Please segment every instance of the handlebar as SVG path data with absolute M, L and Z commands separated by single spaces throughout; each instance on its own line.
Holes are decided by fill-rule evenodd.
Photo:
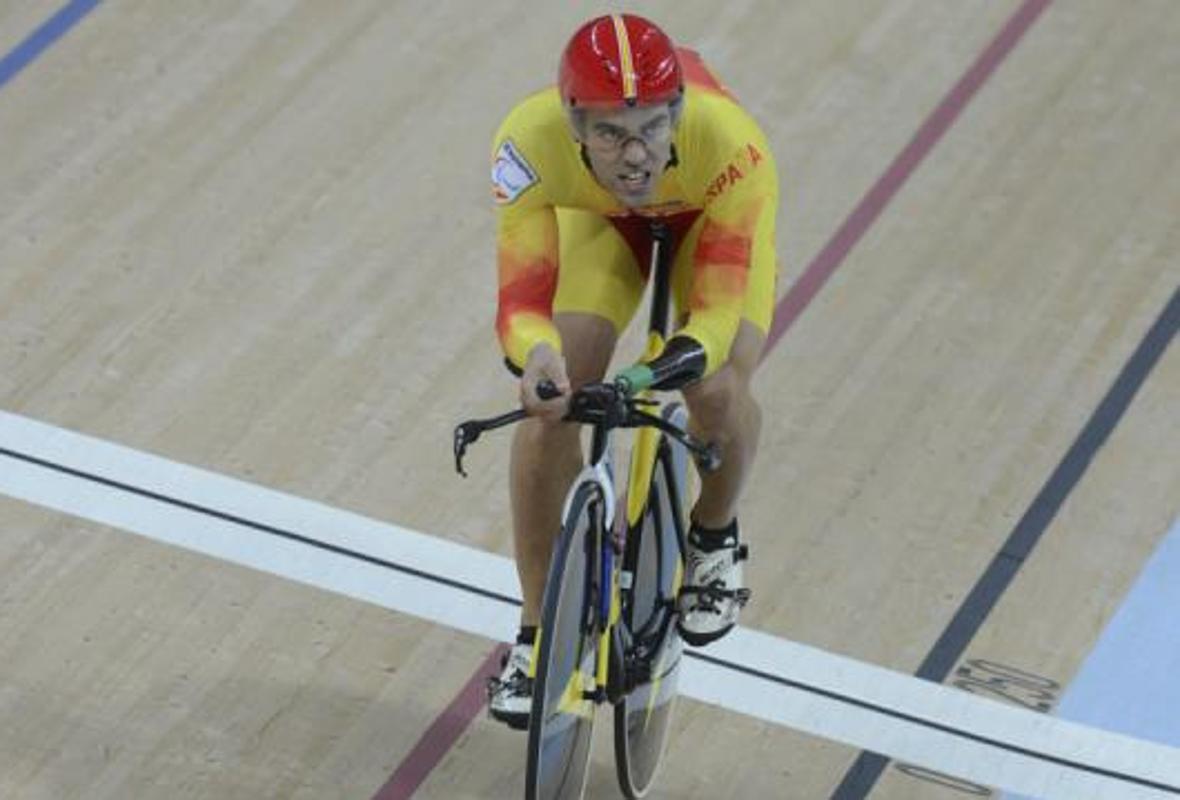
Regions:
M 586 384 L 571 395 L 565 421 L 594 425 L 604 429 L 654 427 L 667 434 L 685 447 L 692 455 L 699 468 L 706 473 L 714 472 L 721 466 L 720 449 L 714 444 L 703 442 L 665 419 L 642 410 L 643 406 L 655 405 L 655 401 L 635 398 L 634 394 L 644 388 L 641 375 L 629 376 L 627 369 L 615 381 Z M 491 418 L 466 421 L 457 426 L 454 432 L 454 450 L 457 472 L 466 477 L 462 462 L 468 446 L 477 441 L 484 432 L 517 423 L 529 416 L 522 408 Z M 538 396 L 542 399 L 554 399 L 561 394 L 551 382 L 544 381 L 537 385 Z

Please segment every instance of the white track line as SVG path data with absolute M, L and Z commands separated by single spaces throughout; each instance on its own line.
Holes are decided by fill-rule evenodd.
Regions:
M 0 414 L 0 461 L 0 492 L 21 500 L 355 598 L 481 636 L 504 641 L 516 628 L 518 588 L 513 564 L 505 558 L 65 430 L 9 413 Z M 700 654 L 725 663 L 688 658 L 682 680 L 682 694 L 747 715 L 967 779 L 1043 798 L 1160 798 L 1180 796 L 1180 751 L 1019 709 L 749 629 L 741 629 Z M 364 559 L 392 562 L 474 588 L 478 593 L 397 570 Z M 269 527 L 355 553 L 338 553 L 268 532 Z M 151 493 L 217 511 L 215 515 L 156 498 Z M 98 482 L 64 468 L 145 492 Z M 1150 789 L 1143 782 L 1172 787 Z

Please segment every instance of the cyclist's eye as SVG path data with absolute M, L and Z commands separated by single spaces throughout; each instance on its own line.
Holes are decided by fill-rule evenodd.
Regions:
M 654 138 L 664 135 L 668 128 L 668 120 L 661 118 L 650 123 L 644 127 L 642 133 L 645 138 Z
M 597 132 L 598 137 L 605 143 L 612 144 L 619 142 L 622 138 L 621 134 L 617 129 L 609 128 L 600 128 Z

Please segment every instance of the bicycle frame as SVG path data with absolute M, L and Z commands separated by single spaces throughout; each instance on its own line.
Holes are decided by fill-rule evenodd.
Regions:
M 605 508 L 600 540 L 597 544 L 600 554 L 600 586 L 610 588 L 600 594 L 599 618 L 605 620 L 600 637 L 595 674 L 595 699 L 600 700 L 607 683 L 614 642 L 613 632 L 619 621 L 622 609 L 618 570 L 615 566 L 616 556 L 622 556 L 610 534 L 615 528 L 616 494 L 610 468 L 609 434 L 596 427 L 593 432 L 590 461 L 574 482 L 563 505 L 562 520 L 566 521 L 576 490 L 585 482 L 597 483 L 602 490 Z M 671 260 L 667 252 L 668 234 L 663 224 L 655 221 L 652 225 L 653 242 L 650 271 L 655 281 L 647 342 L 642 359 L 649 362 L 662 352 L 665 342 L 670 292 L 669 278 Z M 650 482 L 657 464 L 660 430 L 644 426 L 636 431 L 633 441 L 628 477 L 625 517 L 628 531 L 634 529 L 639 523 L 648 503 Z M 648 388 L 638 395 L 639 400 L 650 400 L 655 393 Z M 679 586 L 684 566 L 678 562 L 674 586 Z M 535 657 L 540 644 L 533 649 Z
M 593 532 L 591 576 L 598 586 L 593 620 L 601 639 L 593 675 L 596 685 L 593 692 L 583 692 L 584 687 L 566 687 L 570 701 L 591 699 L 600 702 L 605 696 L 615 644 L 611 633 L 616 630 L 623 611 L 619 572 L 616 563 L 624 554 L 620 541 L 613 535 L 620 511 L 611 460 L 610 433 L 617 427 L 638 428 L 632 447 L 626 497 L 625 520 L 628 530 L 638 529 L 649 502 L 649 487 L 660 459 L 661 435 L 671 436 L 692 453 L 700 469 L 715 469 L 718 462 L 716 447 L 694 439 L 681 424 L 638 410 L 638 406 L 658 404 L 651 389 L 644 389 L 626 398 L 625 417 L 620 419 L 605 410 L 589 409 L 578 421 L 594 425 L 589 460 L 573 483 L 562 506 L 562 526 L 566 525 L 579 489 L 590 483 L 601 493 L 603 509 Z M 643 359 L 649 362 L 664 350 L 671 291 L 670 286 L 671 259 L 668 251 L 669 231 L 659 220 L 651 222 L 652 244 L 650 272 L 655 280 L 647 344 Z M 468 446 L 478 440 L 483 432 L 521 421 L 528 415 L 522 408 L 494 418 L 464 422 L 455 429 L 455 469 L 465 476 L 462 460 Z M 545 631 L 539 631 L 534 648 L 534 669 Z M 679 585 L 684 565 L 677 563 L 672 586 Z M 677 535 L 682 539 L 684 523 L 677 510 Z M 674 461 L 668 467 L 676 472 Z M 571 405 L 570 417 L 576 417 Z
M 549 790 L 560 791 L 566 779 L 584 780 L 588 737 L 597 703 L 614 703 L 616 763 L 621 787 L 627 796 L 642 796 L 653 777 L 665 744 L 681 644 L 673 629 L 677 622 L 676 602 L 684 576 L 686 461 L 690 455 L 700 472 L 711 472 L 721 465 L 718 447 L 688 432 L 684 407 L 670 404 L 657 414 L 649 408 L 658 405 L 653 388 L 672 378 L 679 364 L 647 365 L 665 352 L 670 296 L 669 230 L 659 220 L 652 222 L 651 270 L 655 282 L 647 342 L 642 360 L 608 380 L 581 385 L 569 396 L 564 421 L 592 426 L 589 458 L 565 497 L 543 602 L 542 624 L 535 639 L 529 677 L 536 679 L 530 713 L 526 793 L 533 798 L 544 780 Z M 498 416 L 461 422 L 454 430 L 455 470 L 464 475 L 463 454 L 485 432 L 526 420 L 529 411 L 519 408 Z M 611 435 L 616 428 L 635 428 L 624 504 L 619 497 L 612 460 Z M 537 395 L 548 400 L 561 394 L 551 382 L 537 385 Z M 547 764 L 544 748 L 546 741 L 555 747 Z
M 653 245 L 651 269 L 655 282 L 647 343 L 643 357 L 643 361 L 649 361 L 657 357 L 663 349 L 665 341 L 670 290 L 670 259 L 665 249 L 667 245 L 667 232 L 661 223 L 652 223 Z M 629 527 L 637 524 L 648 501 L 648 489 L 655 466 L 659 441 L 659 431 L 652 428 L 640 428 L 635 436 L 629 473 L 627 500 L 627 520 Z M 642 399 L 650 399 L 653 393 L 650 389 L 639 394 Z
M 586 691 L 587 687 L 570 686 L 567 695 L 573 703 L 591 696 L 596 701 L 603 701 L 616 640 L 612 633 L 621 620 L 622 606 L 619 561 L 622 555 L 621 543 L 612 535 L 617 522 L 618 500 L 611 467 L 609 434 L 595 429 L 591 450 L 595 460 L 584 468 L 575 480 L 565 500 L 562 515 L 563 522 L 568 519 L 574 497 L 581 486 L 591 482 L 600 488 L 603 500 L 602 517 L 592 548 L 598 553 L 599 585 L 607 590 L 599 593 L 599 605 L 596 612 L 602 624 L 595 668 L 595 683 L 593 692 Z M 628 530 L 637 529 L 648 504 L 650 484 L 655 469 L 659 468 L 660 430 L 646 427 L 637 430 L 633 441 L 624 519 Z M 650 338 L 649 352 L 658 353 L 662 347 L 662 337 L 654 333 Z M 683 564 L 677 559 L 673 586 L 679 586 L 682 580 Z M 536 663 L 544 631 L 540 631 L 534 646 L 533 669 Z

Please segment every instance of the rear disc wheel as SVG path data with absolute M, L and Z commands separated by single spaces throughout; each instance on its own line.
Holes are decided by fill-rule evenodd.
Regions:
M 683 646 L 676 632 L 675 599 L 682 573 L 674 507 L 679 504 L 679 495 L 668 485 L 672 477 L 672 461 L 665 450 L 653 473 L 648 502 L 639 528 L 629 540 L 625 568 L 633 572 L 632 587 L 624 604 L 623 623 L 629 629 L 627 659 L 634 685 L 615 709 L 614 730 L 617 778 L 624 795 L 632 800 L 643 797 L 652 785 L 665 750 L 676 697 Z

